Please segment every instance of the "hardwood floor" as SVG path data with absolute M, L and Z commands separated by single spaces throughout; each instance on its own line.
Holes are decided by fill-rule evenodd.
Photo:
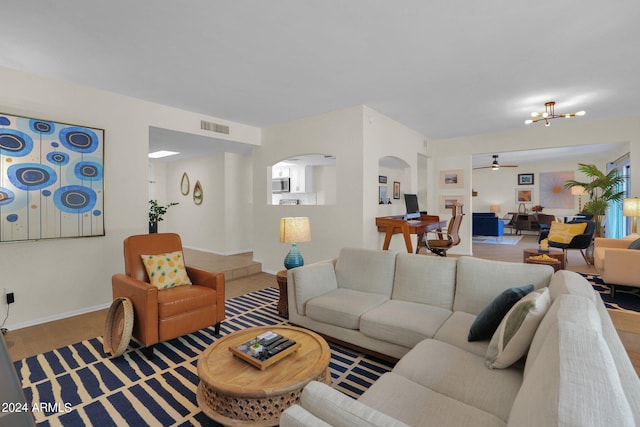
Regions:
M 103 334 L 107 309 L 98 311 L 8 332 L 4 337 L 12 360 L 17 360 L 98 336 Z M 226 299 L 232 298 L 255 290 L 277 286 L 275 275 L 260 272 L 262 266 L 253 262 L 251 253 L 237 255 L 226 257 L 185 249 L 185 258 L 190 264 L 216 271 L 224 271 L 226 279 Z M 638 373 L 640 374 L 640 313 L 624 313 L 617 311 L 610 311 L 612 319 Z M 536 235 L 524 235 L 517 245 L 504 245 L 473 243 L 473 256 L 485 259 L 513 262 L 522 262 L 522 253 L 524 249 L 537 248 Z M 568 255 L 567 270 L 585 273 L 597 273 L 593 266 L 587 265 L 578 251 L 571 251 Z

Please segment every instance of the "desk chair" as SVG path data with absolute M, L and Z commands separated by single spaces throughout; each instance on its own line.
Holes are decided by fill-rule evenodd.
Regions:
M 448 228 L 446 232 L 430 232 L 425 235 L 424 239 L 427 249 L 436 255 L 445 257 L 448 250 L 459 244 L 461 240 L 459 235 L 459 231 L 463 215 L 463 205 L 455 203 L 452 207 L 452 217 L 449 222 Z M 427 234 L 435 233 L 438 238 L 434 239 L 428 239 Z

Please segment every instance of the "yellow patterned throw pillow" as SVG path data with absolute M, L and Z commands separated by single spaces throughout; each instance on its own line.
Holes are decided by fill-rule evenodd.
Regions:
M 141 255 L 144 264 L 150 280 L 151 284 L 161 290 L 183 285 L 190 285 L 192 284 L 187 274 L 184 262 L 182 251 L 153 255 Z
M 548 237 L 548 240 L 554 242 L 567 244 L 570 243 L 574 236 L 578 235 L 583 234 L 586 228 L 587 223 L 582 223 L 568 224 L 557 222 L 553 222 L 551 225 Z

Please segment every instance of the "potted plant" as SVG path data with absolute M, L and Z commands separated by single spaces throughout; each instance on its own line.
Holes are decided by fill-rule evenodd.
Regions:
M 586 202 L 581 213 L 593 215 L 593 219 L 596 225 L 595 232 L 595 236 L 602 237 L 602 221 L 607 209 L 611 202 L 619 202 L 623 200 L 625 193 L 621 189 L 626 177 L 620 174 L 614 169 L 607 173 L 602 172 L 593 164 L 587 164 L 579 163 L 578 170 L 592 180 L 589 182 L 581 182 L 574 180 L 570 180 L 565 183 L 565 188 L 569 188 L 577 186 L 583 187 L 589 196 L 589 201 Z
M 166 213 L 169 207 L 174 206 L 179 204 L 176 202 L 172 202 L 166 205 L 159 205 L 156 199 L 152 200 L 149 200 L 149 233 L 157 233 L 158 222 L 162 221 L 163 217 Z

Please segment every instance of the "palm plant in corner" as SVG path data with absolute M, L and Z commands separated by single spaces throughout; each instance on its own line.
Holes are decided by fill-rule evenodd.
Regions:
M 596 237 L 602 237 L 602 223 L 607 209 L 611 203 L 621 202 L 626 194 L 621 189 L 624 182 L 627 177 L 619 174 L 617 170 L 614 169 L 607 173 L 602 172 L 593 164 L 587 164 L 579 163 L 578 170 L 592 180 L 589 182 L 581 182 L 574 180 L 570 180 L 565 183 L 565 188 L 569 188 L 577 186 L 583 187 L 589 196 L 589 201 L 586 202 L 581 213 L 593 215 L 593 219 L 596 225 L 594 233 Z
M 166 205 L 159 205 L 156 199 L 152 200 L 149 200 L 149 229 L 149 233 L 157 233 L 158 229 L 158 222 L 162 221 L 163 217 L 166 213 L 169 207 L 174 206 L 180 204 L 176 202 L 172 202 Z

